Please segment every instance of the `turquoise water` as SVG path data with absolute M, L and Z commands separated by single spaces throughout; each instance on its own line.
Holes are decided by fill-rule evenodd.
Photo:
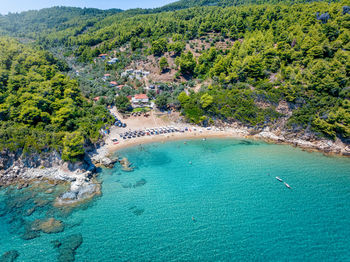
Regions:
M 152 144 L 126 149 L 117 153 L 128 158 L 136 168 L 134 172 L 123 172 L 118 165 L 112 170 L 104 170 L 99 178 L 103 181 L 103 195 L 85 207 L 65 215 L 48 205 L 28 216 L 23 216 L 23 210 L 28 210 L 28 201 L 24 206 L 17 205 L 9 212 L 4 212 L 15 198 L 23 195 L 25 191 L 7 193 L 3 190 L 0 194 L 3 216 L 0 216 L 0 254 L 14 249 L 21 253 L 17 261 L 57 261 L 58 253 L 51 241 L 75 234 L 81 234 L 84 243 L 76 250 L 75 261 L 282 261 L 350 261 L 350 159 L 339 157 L 326 157 L 318 153 L 308 153 L 294 147 L 230 139 L 213 140 L 181 141 L 160 144 Z M 27 221 L 46 216 L 53 216 L 65 223 L 65 232 L 54 234 L 44 234 L 32 240 L 22 240 L 20 235 L 23 230 L 23 219 Z M 276 179 L 276 175 L 285 180 L 293 189 L 289 189 Z

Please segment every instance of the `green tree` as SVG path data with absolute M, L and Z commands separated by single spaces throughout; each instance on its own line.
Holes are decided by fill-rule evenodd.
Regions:
M 213 101 L 213 97 L 212 96 L 208 94 L 203 94 L 205 95 L 202 95 L 200 99 L 200 103 L 203 109 L 205 109 L 211 105 L 212 105 Z
M 162 94 L 163 95 L 160 95 L 156 98 L 155 103 L 158 108 L 162 110 L 166 110 L 167 109 L 168 101 L 168 97 L 166 95 Z
M 130 42 L 131 49 L 134 51 L 143 47 L 143 42 L 137 37 L 133 37 Z
M 166 52 L 167 50 L 167 45 L 168 41 L 164 38 L 162 38 L 158 40 L 152 42 L 151 47 L 151 52 L 156 56 L 160 56 Z
M 120 112 L 124 113 L 129 110 L 130 110 L 131 106 L 129 99 L 125 96 L 124 96 L 121 95 L 116 97 L 115 102 L 116 106 Z
M 170 43 L 168 47 L 169 52 L 170 51 L 173 51 L 176 56 L 181 54 L 181 53 L 185 48 L 185 43 L 181 42 L 182 41 L 178 41 L 176 42 Z
M 169 65 L 167 60 L 166 57 L 162 57 L 159 62 L 159 65 L 162 72 L 166 71 L 164 70 L 167 69 Z
M 183 53 L 179 59 L 177 60 L 178 64 L 180 67 L 180 72 L 183 74 L 187 74 L 191 75 L 193 74 L 197 64 L 192 53 L 190 51 L 186 53 Z
M 74 162 L 82 159 L 84 156 L 85 151 L 83 146 L 84 144 L 84 138 L 81 134 L 80 132 L 74 132 L 72 133 L 66 134 L 64 138 L 63 139 L 63 144 L 62 159 L 66 161 L 69 161 Z

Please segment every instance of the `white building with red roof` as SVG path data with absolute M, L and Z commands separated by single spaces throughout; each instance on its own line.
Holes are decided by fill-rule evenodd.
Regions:
M 149 104 L 149 99 L 147 95 L 145 94 L 136 94 L 136 95 L 132 97 L 132 103 L 134 107 L 144 106 Z

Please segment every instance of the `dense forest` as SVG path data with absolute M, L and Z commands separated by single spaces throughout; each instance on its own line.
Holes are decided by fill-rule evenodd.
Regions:
M 89 102 L 95 95 L 106 96 L 106 104 L 113 104 L 116 90 L 101 82 L 96 82 L 97 77 L 76 77 L 78 81 L 68 77 L 67 72 L 72 76 L 74 71 L 60 58 L 75 62 L 82 68 L 89 68 L 100 75 L 115 70 L 118 74 L 130 64 L 153 57 L 158 62 L 161 74 L 169 69 L 169 56 L 174 62 L 173 69 L 177 71 L 174 82 L 160 84 L 161 95 L 151 94 L 159 108 L 164 109 L 170 104 L 175 105 L 190 122 L 206 126 L 218 121 L 239 123 L 258 128 L 280 124 L 280 119 L 287 119 L 283 122 L 284 128 L 294 132 L 312 132 L 317 135 L 332 138 L 350 139 L 350 53 L 350 10 L 348 1 L 332 2 L 282 1 L 233 1 L 229 0 L 203 1 L 181 1 L 156 9 L 113 10 L 103 11 L 93 9 L 65 8 L 61 7 L 0 16 L 0 34 L 32 40 L 31 47 L 6 38 L 0 39 L 0 120 L 0 146 L 15 149 L 38 150 L 55 148 L 61 151 L 66 159 L 78 158 L 83 152 L 83 144 L 96 141 L 99 136 L 99 129 L 110 122 L 111 118 L 101 102 L 94 105 Z M 96 56 L 108 52 L 115 52 L 119 60 L 117 66 L 111 67 L 96 62 Z M 140 91 L 125 88 L 117 93 L 126 96 Z M 280 111 L 281 104 L 287 104 L 288 112 Z M 202 85 L 197 91 L 191 88 L 197 83 Z M 50 50 L 55 53 L 55 58 L 51 53 L 41 50 Z M 223 43 L 230 48 L 219 48 Z M 123 79 L 116 79 L 120 85 Z
M 174 51 L 179 72 L 192 78 L 213 79 L 212 84 L 206 90 L 179 97 L 183 112 L 189 120 L 199 124 L 211 122 L 216 119 L 239 121 L 246 124 L 262 126 L 274 122 L 280 115 L 276 110 L 280 101 L 287 101 L 294 114 L 289 118 L 288 126 L 294 130 L 311 130 L 329 137 L 350 138 L 349 97 L 349 30 L 350 20 L 349 9 L 344 2 L 334 3 L 317 2 L 304 4 L 276 4 L 252 5 L 237 7 L 198 7 L 172 12 L 132 16 L 124 14 L 113 15 L 95 24 L 87 33 L 76 36 L 71 36 L 65 44 L 73 48 L 76 56 L 81 57 L 88 63 L 99 52 L 104 52 L 128 43 L 140 43 L 144 53 L 150 53 L 160 57 L 167 51 Z M 183 49 L 188 40 L 203 38 L 212 43 L 229 40 L 235 42 L 230 50 L 210 49 L 201 50 L 201 55 L 197 58 Z M 49 45 L 56 36 L 48 35 L 45 43 Z
M 26 152 L 56 150 L 62 153 L 63 159 L 72 161 L 78 159 L 84 155 L 84 145 L 98 140 L 100 136 L 99 129 L 112 120 L 104 106 L 94 106 L 83 97 L 76 81 L 69 78 L 60 72 L 67 70 L 67 66 L 53 57 L 49 52 L 34 50 L 8 38 L 0 38 L 0 140 L 0 149 L 6 148 L 11 150 L 22 149 Z
M 35 39 L 39 38 L 41 34 L 56 33 L 66 30 L 72 35 L 78 35 L 98 21 L 108 16 L 121 12 L 123 10 L 117 9 L 112 9 L 104 11 L 102 10 L 90 8 L 58 7 L 54 7 L 50 8 L 42 9 L 38 11 L 36 10 L 19 13 L 10 13 L 4 16 L 0 15 L 0 34 Z
M 223 7 L 232 6 L 237 6 L 251 4 L 267 4 L 265 3 L 273 4 L 282 3 L 280 2 L 293 4 L 297 3 L 301 3 L 314 2 L 311 0 L 181 0 L 176 2 L 163 6 L 164 7 L 154 9 L 154 13 L 156 11 L 172 11 L 184 9 L 193 7 L 204 6 L 219 6 Z

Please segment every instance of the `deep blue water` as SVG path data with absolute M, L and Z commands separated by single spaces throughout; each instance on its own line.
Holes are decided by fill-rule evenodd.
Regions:
M 136 168 L 134 172 L 123 172 L 118 165 L 112 170 L 104 170 L 100 176 L 103 186 L 103 195 L 85 207 L 64 215 L 48 204 L 29 216 L 24 214 L 31 205 L 27 200 L 24 206 L 16 205 L 9 211 L 9 206 L 33 189 L 12 192 L 0 191 L 0 213 L 5 213 L 0 219 L 0 255 L 6 251 L 16 249 L 20 254 L 17 261 L 57 261 L 57 251 L 50 242 L 77 233 L 82 235 L 83 243 L 76 251 L 76 261 L 298 261 L 350 261 L 350 159 L 341 157 L 326 157 L 319 153 L 310 153 L 288 146 L 267 144 L 262 142 L 228 139 L 211 140 L 179 141 L 162 144 L 152 144 L 126 149 L 117 153 L 128 158 Z M 24 223 L 39 218 L 53 216 L 65 223 L 65 231 L 57 234 L 44 234 L 32 240 L 21 240 Z M 290 185 L 291 190 L 275 179 L 278 175 Z M 39 198 L 43 195 L 38 193 L 32 198 Z

